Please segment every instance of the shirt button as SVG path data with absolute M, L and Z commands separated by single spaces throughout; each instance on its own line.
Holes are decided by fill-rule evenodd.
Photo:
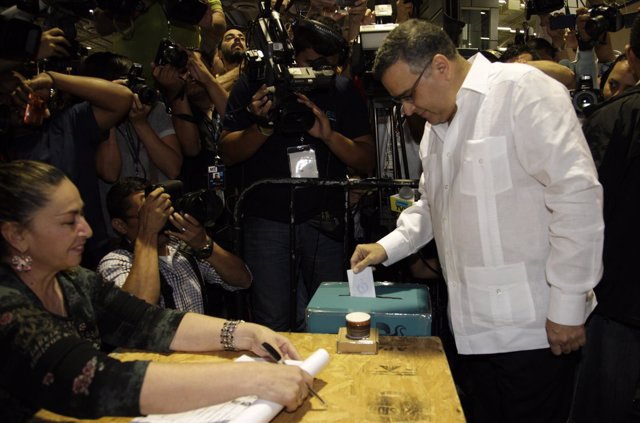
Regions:
M 501 295 L 502 293 L 501 289 L 497 289 L 496 291 L 497 295 Z
M 483 164 L 483 162 L 484 162 L 482 158 L 481 158 L 477 161 L 481 164 Z
M 445 190 L 448 190 L 449 189 L 449 185 L 447 184 L 445 184 L 444 187 Z

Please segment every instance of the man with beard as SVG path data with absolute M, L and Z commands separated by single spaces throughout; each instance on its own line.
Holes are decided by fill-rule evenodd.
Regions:
M 244 33 L 238 29 L 231 28 L 227 30 L 224 34 L 218 49 L 215 65 L 220 65 L 220 71 L 217 76 L 218 83 L 226 90 L 230 92 L 233 85 L 239 76 L 240 65 L 245 57 L 246 47 L 246 39 Z

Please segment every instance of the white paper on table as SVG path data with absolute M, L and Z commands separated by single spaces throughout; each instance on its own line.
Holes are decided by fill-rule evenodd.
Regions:
M 225 403 L 180 413 L 156 415 L 135 418 L 131 423 L 267 423 L 281 411 L 283 405 L 269 401 L 259 399 L 255 396 L 245 396 Z M 321 348 L 316 351 L 304 361 L 287 360 L 286 364 L 299 366 L 313 376 L 320 372 L 329 361 L 329 355 L 327 351 Z M 235 360 L 240 362 L 247 361 L 264 361 L 264 359 L 244 355 Z
M 367 267 L 359 273 L 355 275 L 351 269 L 347 270 L 350 295 L 356 297 L 364 297 L 375 298 L 376 296 L 373 276 L 371 267 Z

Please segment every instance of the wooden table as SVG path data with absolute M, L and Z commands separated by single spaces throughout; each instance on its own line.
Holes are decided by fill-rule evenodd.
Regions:
M 290 337 L 304 358 L 319 348 L 325 348 L 331 356 L 329 364 L 318 374 L 313 386 L 328 404 L 325 408 L 316 398 L 312 398 L 294 413 L 281 412 L 272 422 L 278 423 L 304 422 L 309 423 L 329 422 L 360 423 L 388 423 L 413 422 L 456 423 L 465 421 L 441 342 L 438 337 L 381 337 L 378 355 L 336 354 L 336 335 L 299 333 L 290 333 Z M 123 361 L 144 359 L 162 362 L 219 362 L 237 357 L 238 353 L 223 352 L 207 354 L 191 354 L 175 353 L 168 355 L 137 352 L 125 352 L 112 355 Z M 128 423 L 131 419 L 109 417 L 96 420 L 75 420 L 42 410 L 37 416 L 49 421 L 60 422 Z

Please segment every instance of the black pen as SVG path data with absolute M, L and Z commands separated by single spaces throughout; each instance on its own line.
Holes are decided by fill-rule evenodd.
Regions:
M 286 365 L 286 364 L 282 357 L 274 347 L 265 341 L 261 346 L 266 350 L 273 360 L 280 364 Z M 306 384 L 309 392 L 319 400 L 322 404 L 326 406 L 326 403 L 314 389 L 308 384 Z

